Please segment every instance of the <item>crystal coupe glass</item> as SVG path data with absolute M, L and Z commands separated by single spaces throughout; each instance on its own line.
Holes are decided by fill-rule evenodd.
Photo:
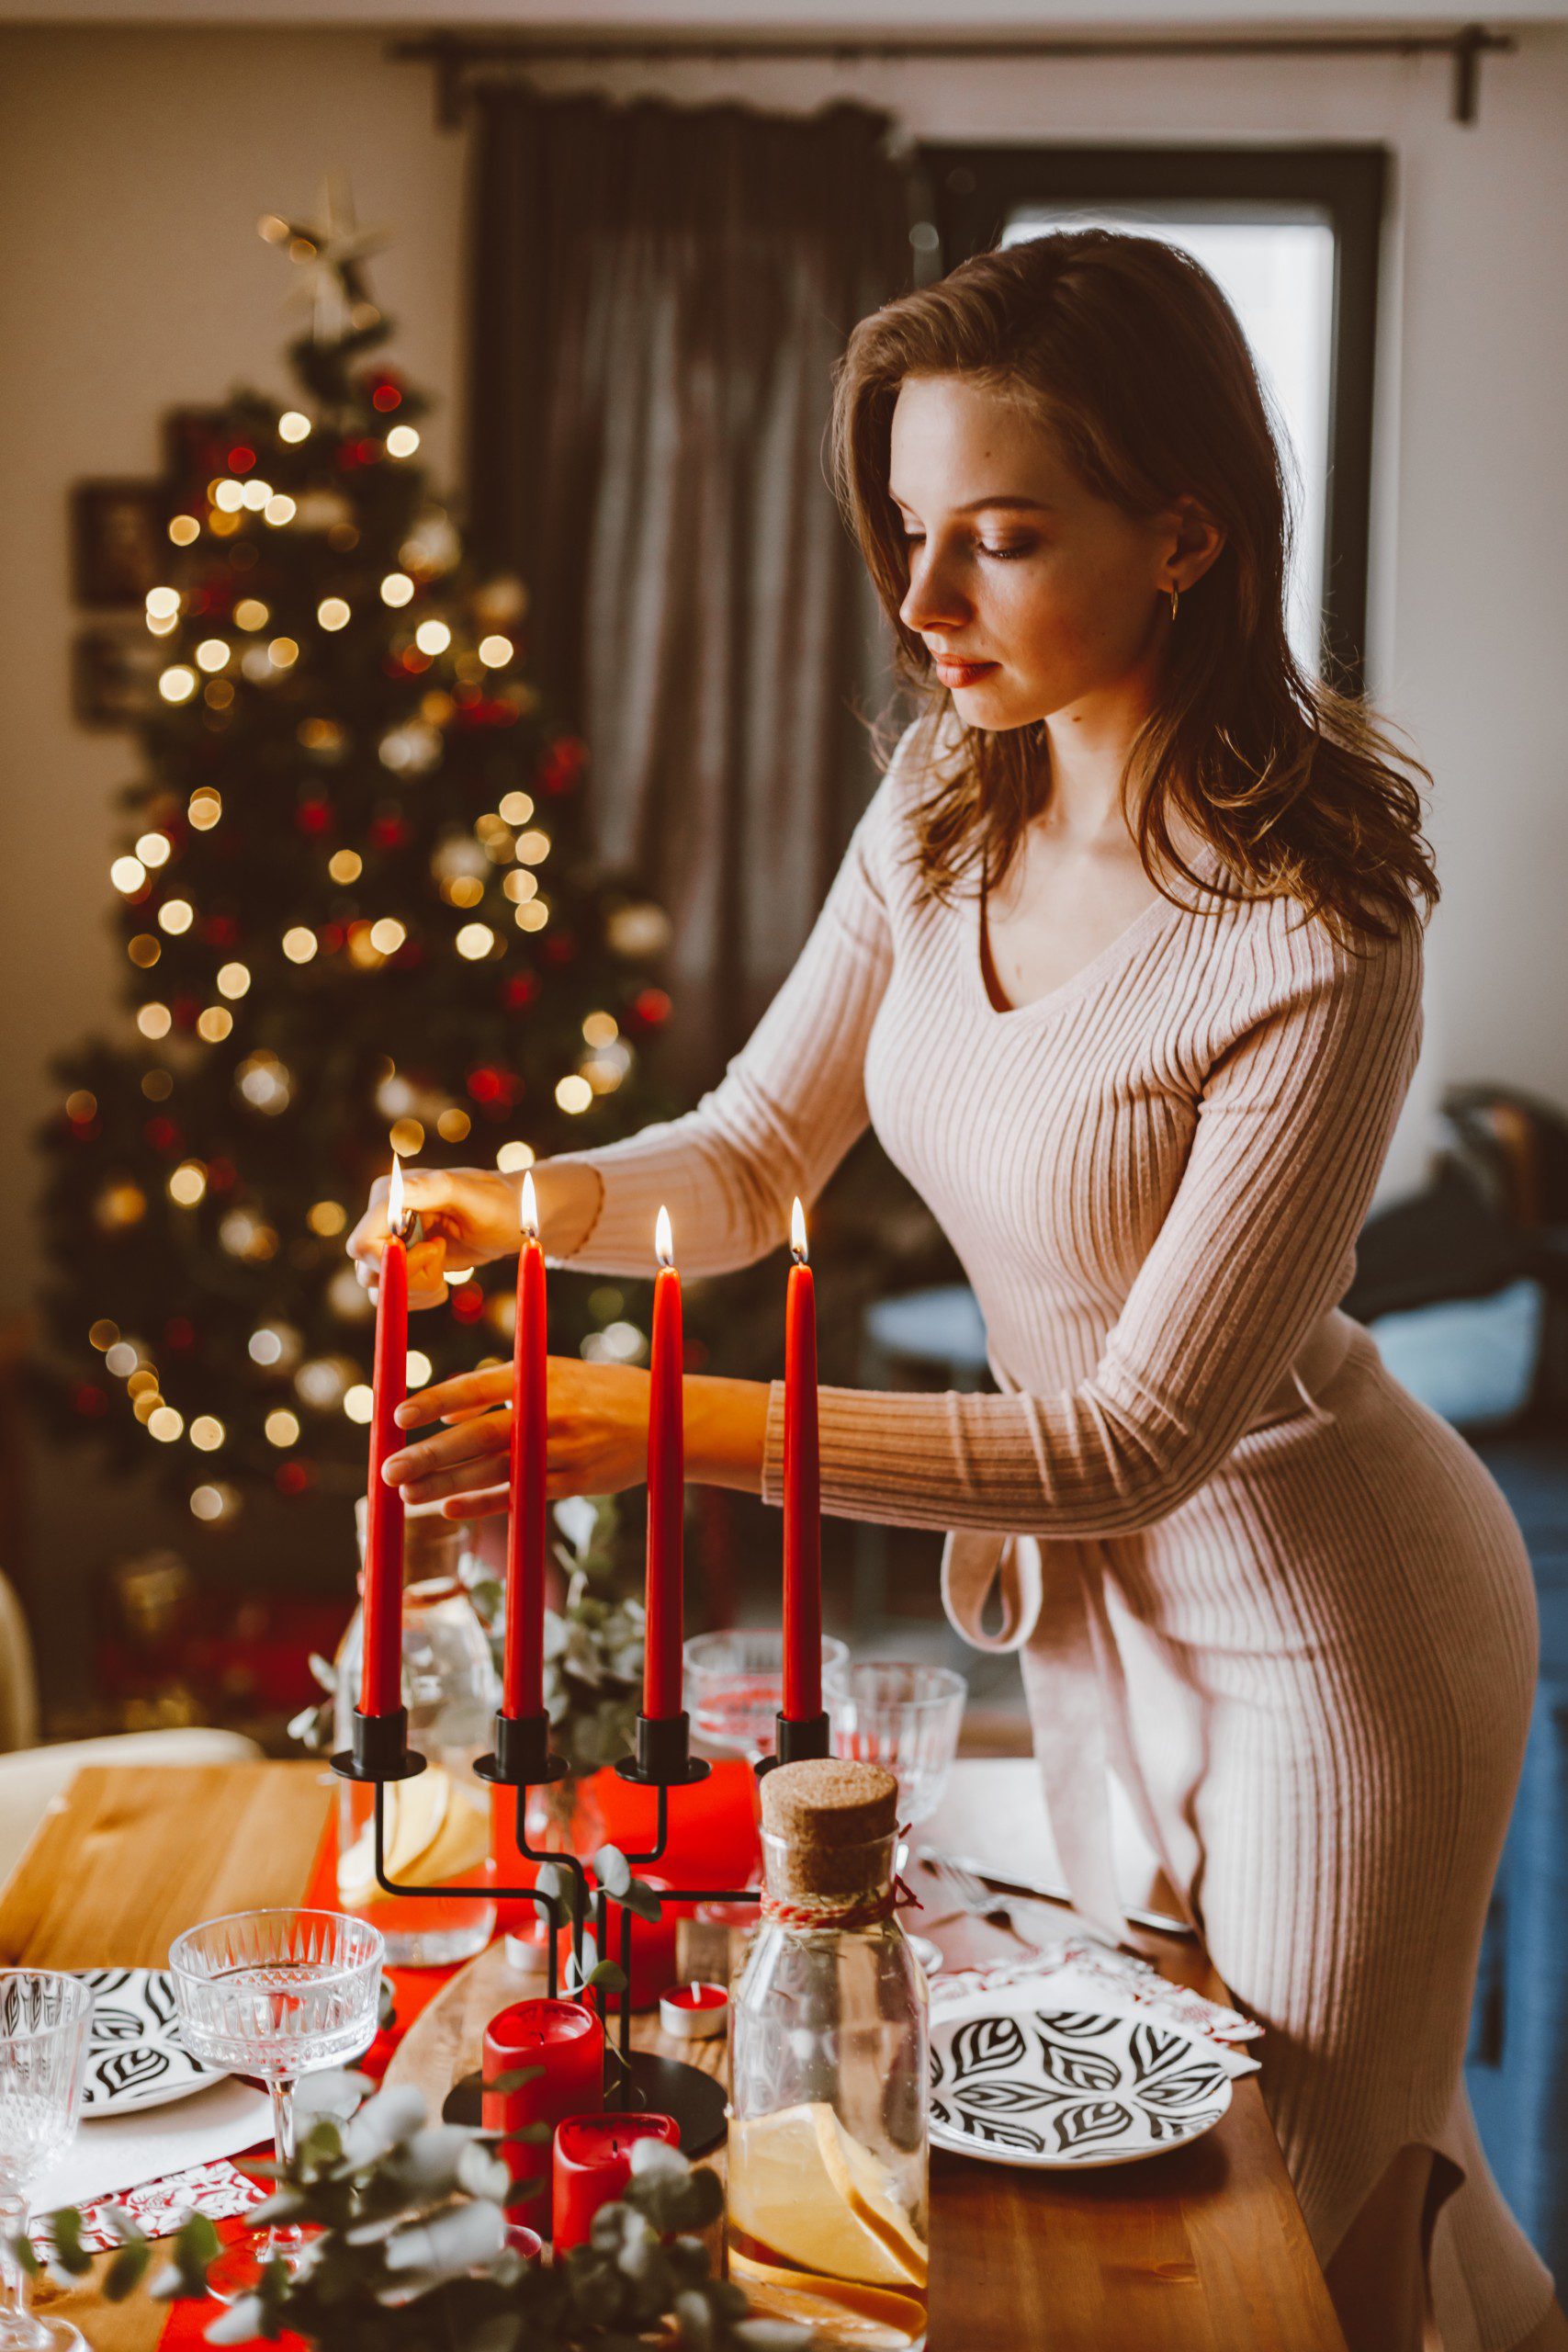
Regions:
M 28 2314 L 26 2272 L 7 2249 L 28 2228 L 28 2206 L 25 2188 L 62 2154 L 76 2131 L 94 1994 L 82 1979 L 52 1971 L 0 1970 L 0 2352 L 85 2352 L 85 2339 L 71 2323 Z
M 340 2065 L 363 2053 L 376 2036 L 384 1943 L 380 1932 L 360 1917 L 308 1909 L 269 1909 L 236 1914 L 197 1926 L 175 1939 L 169 1956 L 182 2036 L 189 2053 L 213 2067 L 265 2079 L 271 2093 L 276 2158 L 286 2164 L 294 2154 L 293 2087 L 300 2075 Z M 268 2262 L 282 2259 L 292 2270 L 300 2261 L 305 2235 L 299 2228 L 276 2227 L 220 2256 L 209 2272 L 209 2290 L 225 2301 L 253 2291 Z

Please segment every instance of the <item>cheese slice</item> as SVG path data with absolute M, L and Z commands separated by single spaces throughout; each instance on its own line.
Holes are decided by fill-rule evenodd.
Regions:
M 775 2253 L 810 2273 L 876 2286 L 925 2285 L 926 2250 L 882 2187 L 879 2170 L 869 2152 L 845 2135 L 830 2106 L 813 2101 L 732 2125 L 728 2165 L 729 2219 L 733 2228 L 754 2245 Z
M 777 2268 L 732 2249 L 729 2259 L 730 2276 L 746 2285 L 754 2310 L 770 2317 L 786 2319 L 826 2333 L 826 2341 L 866 2352 L 908 2352 L 926 2338 L 927 2318 L 924 2303 L 911 2296 L 877 2288 Z

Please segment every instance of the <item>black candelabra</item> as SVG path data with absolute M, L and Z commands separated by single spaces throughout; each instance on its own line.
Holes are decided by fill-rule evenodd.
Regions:
M 539 1886 L 412 1885 L 391 1878 L 387 1867 L 385 1832 L 386 1788 L 425 1770 L 425 1758 L 409 1747 L 407 1710 L 400 1708 L 385 1713 L 352 1715 L 352 1747 L 331 1758 L 335 1773 L 374 1788 L 374 1868 L 377 1883 L 389 1896 L 412 1900 L 531 1901 L 542 1917 L 547 1951 L 547 1992 L 555 1998 L 559 1989 L 558 1934 L 570 1925 L 574 1998 L 596 1999 L 605 2027 L 607 2092 L 623 2107 L 674 2116 L 687 2154 L 702 2154 L 724 2138 L 726 2098 L 722 2086 L 698 2067 L 631 2048 L 631 1892 L 639 1868 L 661 1860 L 668 1842 L 670 1792 L 705 1781 L 711 1766 L 690 1753 L 689 1716 L 637 1717 L 636 1752 L 616 1767 L 621 1780 L 656 1792 L 654 1840 L 647 1851 L 623 1855 L 628 1876 L 620 1894 L 591 1879 L 576 1853 L 530 1847 L 525 1830 L 528 1792 L 568 1777 L 570 1766 L 550 1748 L 547 1715 L 494 1716 L 493 1750 L 473 1766 L 479 1778 L 514 1790 L 516 1848 L 525 1860 L 559 1874 Z M 829 1716 L 793 1720 L 777 1714 L 775 1755 L 758 1761 L 756 1770 L 829 1755 Z M 643 1906 L 656 1917 L 660 1903 L 757 1905 L 760 1889 L 645 1888 Z M 608 1958 L 611 1906 L 618 1910 L 619 1984 L 592 1984 L 583 1971 L 584 1940 L 591 1914 L 596 1955 Z M 457 2086 L 446 2110 L 448 2120 L 479 2122 L 479 2080 L 471 2076 Z

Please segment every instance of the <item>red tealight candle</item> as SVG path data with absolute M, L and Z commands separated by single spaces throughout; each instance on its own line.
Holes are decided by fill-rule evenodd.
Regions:
M 599 2012 L 583 2001 L 538 1997 L 515 2003 L 494 2017 L 486 2028 L 483 2047 L 483 2081 L 488 2085 L 514 2071 L 543 2069 L 514 2090 L 481 2092 L 481 2120 L 484 2130 L 513 2135 L 530 2124 L 558 2125 L 564 2118 L 593 2112 L 603 2106 L 604 2034 Z M 550 2175 L 550 2144 L 505 2137 L 499 2151 L 514 2181 L 547 2181 Z M 547 2227 L 547 2218 L 536 2210 L 531 2216 L 539 2228 Z M 545 2200 L 536 2196 L 532 2205 L 542 2209 Z
M 822 1617 L 817 1343 L 813 1274 L 807 1262 L 804 1213 L 798 1197 L 794 1201 L 791 1246 L 795 1261 L 790 1272 L 786 1298 L 784 1484 L 783 1714 L 790 1722 L 811 1721 L 822 1713 L 821 1677 Z
M 402 1235 L 403 1193 L 400 1162 L 395 1154 L 388 1198 L 389 1234 L 380 1265 L 377 1302 L 363 1589 L 363 1668 L 359 1712 L 367 1715 L 389 1714 L 401 1704 L 401 1634 L 404 1508 L 401 1490 L 385 1482 L 381 1464 L 405 1442 L 394 1416 L 406 1393 L 408 1298 L 407 1253 Z
M 601 2207 L 622 2195 L 631 2177 L 631 2151 L 639 2140 L 653 2139 L 678 2145 L 679 2131 L 673 2117 L 638 2112 L 610 2112 L 572 2117 L 560 2122 L 555 2136 L 553 2177 L 553 2245 L 557 2256 L 588 2241 L 593 2218 Z
M 662 2030 L 679 2039 L 704 2039 L 716 2037 L 727 2030 L 729 2003 L 727 1988 L 714 1984 L 694 1982 L 672 1988 L 661 1996 L 660 2005 Z
M 682 1711 L 683 1561 L 682 1556 L 683 1442 L 682 1318 L 679 1273 L 674 1267 L 671 1225 L 667 1208 L 660 1207 L 656 1244 L 660 1265 L 653 1297 L 648 1453 L 648 1523 L 643 1714 L 649 1718 L 673 1718 Z
M 547 1524 L 547 1374 L 546 1271 L 531 1172 L 525 1172 L 521 1202 L 522 1242 L 517 1280 L 513 1423 L 502 1711 L 510 1717 L 543 1713 L 543 1663 Z

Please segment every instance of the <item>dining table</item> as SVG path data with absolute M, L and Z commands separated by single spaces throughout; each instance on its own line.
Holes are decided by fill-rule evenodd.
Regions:
M 1087 2171 L 1035 2170 L 932 2151 L 930 2329 L 931 2352 L 1346 2352 L 1345 2344 L 1264 2103 L 1269 2042 L 1258 2043 L 1264 2073 L 1239 2076 L 1228 2111 L 1205 2135 L 1148 2161 Z M 198 1920 L 246 1908 L 299 1904 L 321 1885 L 335 1815 L 335 1783 L 318 1760 L 84 1768 L 56 1802 L 0 1894 L 0 1965 L 70 1969 L 164 1964 L 172 1938 Z M 502 1947 L 496 1945 L 468 1981 L 430 1971 L 391 1972 L 400 2026 L 379 2038 L 378 2060 L 392 2079 L 418 2080 L 434 2094 L 459 2068 Z M 100 2291 L 107 2255 L 69 2289 L 39 2280 L 37 2307 L 74 2320 L 94 2352 L 163 2352 L 200 2340 L 191 2312 L 135 2298 L 110 2304 Z M 1021 1932 L 1043 1944 L 1074 1927 L 1065 1907 L 1016 1900 L 1010 1930 L 973 1917 L 943 1920 L 930 1929 L 950 1967 L 1007 1957 Z M 1169 1978 L 1226 2003 L 1230 1995 L 1193 1937 L 1147 1937 L 1148 1954 Z M 709 1974 L 729 1966 L 739 1939 L 691 1923 L 682 1970 Z M 673 2043 L 660 2035 L 656 2014 L 636 2023 L 637 2044 L 722 2071 L 725 2041 Z

